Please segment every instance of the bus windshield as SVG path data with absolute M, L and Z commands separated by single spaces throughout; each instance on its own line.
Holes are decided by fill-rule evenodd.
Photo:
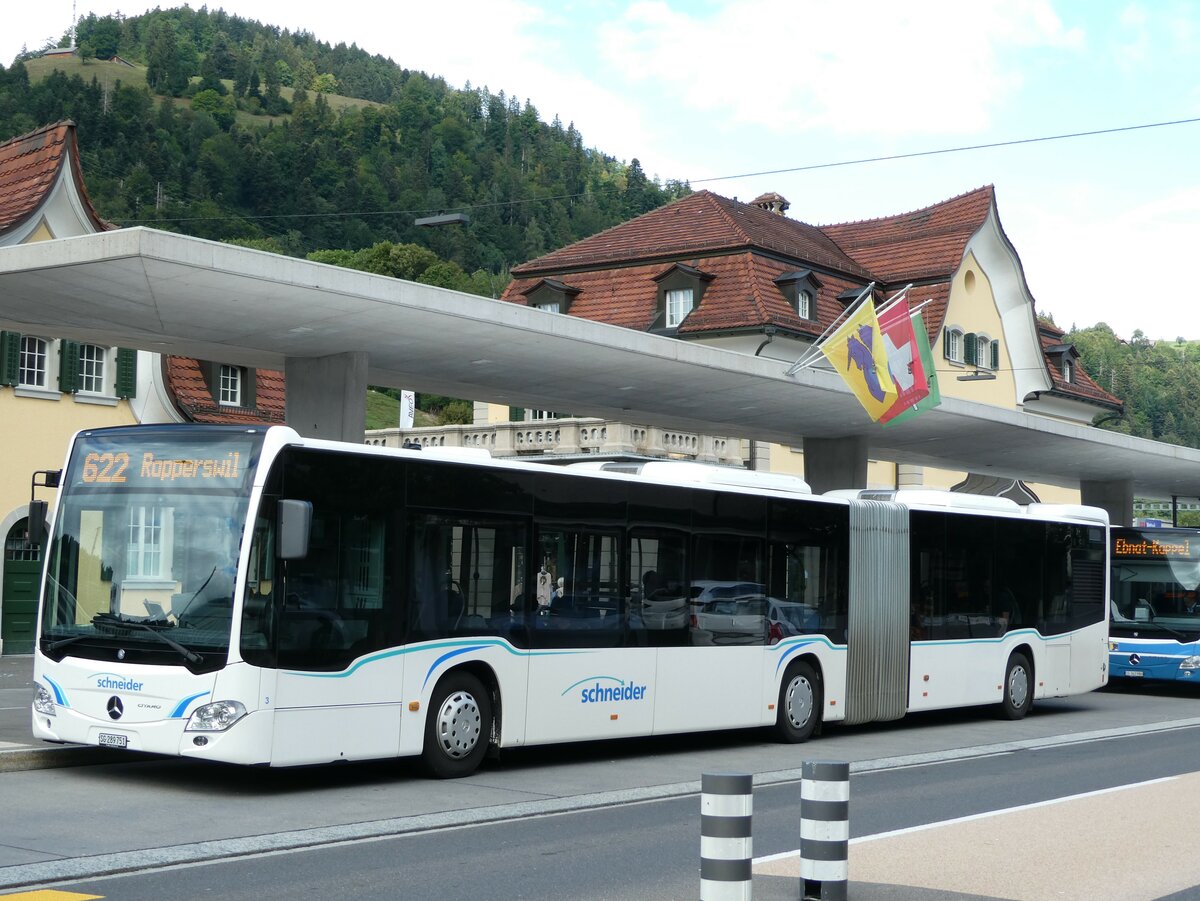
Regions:
M 252 478 L 262 438 L 261 432 L 225 429 L 179 432 L 130 428 L 85 433 L 76 440 L 62 483 L 61 497 L 49 547 L 40 640 L 41 651 L 56 660 L 68 654 L 92 659 L 182 665 L 197 671 L 219 668 L 226 660 L 232 623 L 234 578 Z
M 1113 529 L 1113 629 L 1122 632 L 1130 629 L 1187 633 L 1187 640 L 1194 640 L 1200 627 L 1200 544 L 1194 531 L 1151 529 Z

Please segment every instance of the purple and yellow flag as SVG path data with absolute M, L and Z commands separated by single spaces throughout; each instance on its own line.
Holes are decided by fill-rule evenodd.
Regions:
M 897 391 L 888 370 L 887 353 L 873 304 L 870 300 L 865 300 L 820 346 L 820 350 L 846 382 L 871 418 L 877 421 L 896 403 Z

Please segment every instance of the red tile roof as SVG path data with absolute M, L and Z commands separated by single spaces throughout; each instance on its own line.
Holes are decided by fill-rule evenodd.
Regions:
M 571 271 L 575 268 L 595 268 L 606 263 L 625 264 L 642 261 L 712 255 L 712 252 L 754 247 L 869 280 L 872 276 L 864 267 L 844 253 L 831 238 L 814 226 L 704 191 L 699 191 L 672 203 L 514 268 L 512 274 L 519 278 Z
M 199 362 L 192 358 L 163 355 L 164 380 L 179 410 L 189 421 L 212 424 L 279 424 L 285 422 L 285 385 L 282 371 L 255 369 L 255 408 L 243 408 L 222 406 L 217 403 L 205 379 Z
M 100 218 L 92 206 L 85 187 L 80 166 L 75 124 L 68 120 L 46 126 L 0 144 L 0 234 L 16 229 L 41 208 L 57 181 L 65 163 L 70 161 L 70 175 L 74 180 L 86 214 L 96 231 L 110 230 L 118 227 Z
M 1051 347 L 1074 346 L 1065 340 L 1065 331 L 1048 323 L 1040 319 L 1038 323 L 1040 341 L 1047 367 L 1053 382 L 1052 394 L 1085 401 L 1122 411 L 1124 407 L 1123 401 L 1102 388 L 1086 373 L 1081 365 L 1076 364 L 1073 368 L 1073 378 L 1070 383 L 1064 379 L 1060 366 L 1061 357 L 1059 353 L 1046 353 Z
M 994 189 L 986 186 L 916 211 L 870 220 L 823 226 L 821 230 L 836 241 L 840 248 L 872 272 L 882 282 L 898 286 L 908 282 L 931 278 L 949 278 L 961 263 L 966 244 L 985 222 L 994 205 Z

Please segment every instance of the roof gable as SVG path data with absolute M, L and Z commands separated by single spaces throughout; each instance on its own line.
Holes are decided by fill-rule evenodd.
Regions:
M 89 232 L 109 230 L 116 227 L 97 214 L 88 197 L 80 166 L 75 123 L 65 120 L 42 128 L 0 144 L 0 242 L 25 224 L 45 207 L 60 179 L 67 178 L 76 195 L 85 220 L 79 224 Z

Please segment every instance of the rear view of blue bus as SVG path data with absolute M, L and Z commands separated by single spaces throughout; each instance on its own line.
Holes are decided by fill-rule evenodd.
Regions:
M 1200 530 L 1149 528 L 1144 529 L 1114 528 L 1112 532 L 1112 621 L 1110 625 L 1110 675 L 1116 678 L 1200 682 Z

